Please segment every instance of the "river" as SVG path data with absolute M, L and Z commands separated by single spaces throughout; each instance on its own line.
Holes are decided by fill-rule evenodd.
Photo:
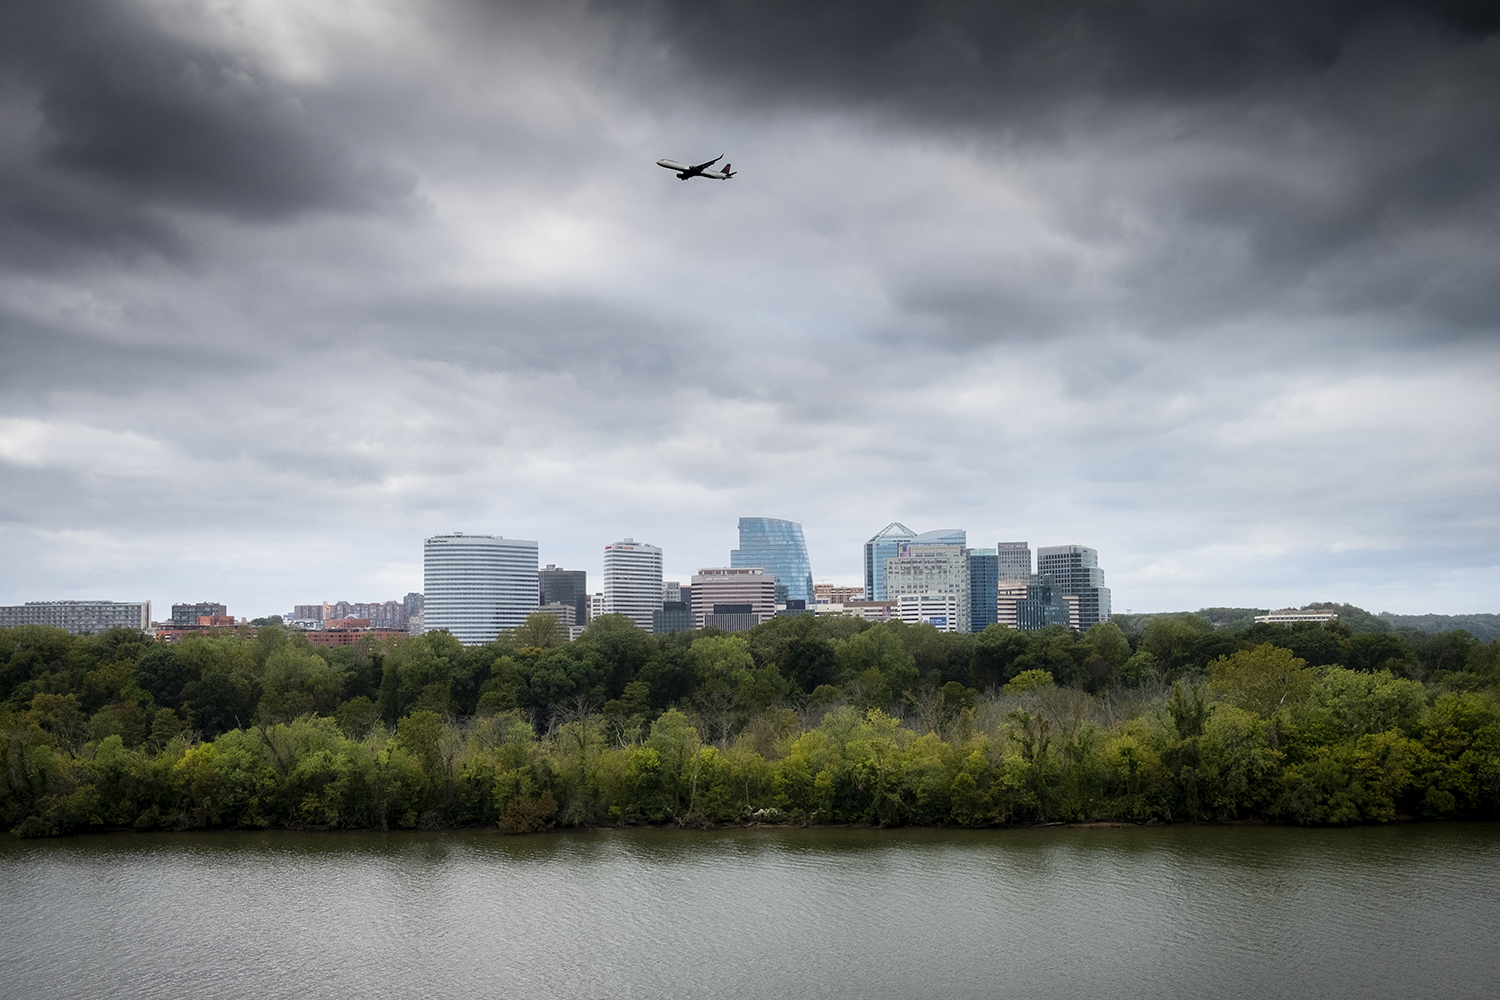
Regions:
M 706 998 L 1265 998 L 1494 997 L 1500 994 L 1500 825 L 1490 823 L 1323 830 L 1260 827 L 1056 828 L 998 831 L 763 829 L 719 831 L 605 830 L 508 837 L 488 832 L 119 834 L 46 841 L 0 840 L 0 992 L 6 998 Z

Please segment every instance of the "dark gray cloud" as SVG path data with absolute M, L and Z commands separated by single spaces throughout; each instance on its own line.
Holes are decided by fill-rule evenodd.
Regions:
M 103 0 L 60 0 L 50 4 L 7 4 L 0 16 L 0 61 L 4 64 L 7 146 L 0 168 L 0 222 L 9 232 L 12 257 L 43 264 L 71 246 L 129 254 L 149 250 L 181 258 L 190 248 L 162 209 L 184 208 L 222 213 L 250 221 L 275 221 L 313 210 L 360 211 L 388 205 L 409 193 L 412 179 L 359 152 L 340 137 L 337 123 L 316 109 L 316 92 L 294 90 L 268 75 L 249 55 L 186 40 L 134 5 Z M 26 240 L 24 255 L 14 244 Z
M 1401 611 L 1494 610 L 1500 561 L 1497 345 L 1500 36 L 1488 7 L 1396 4 L 1011 4 L 345 3 L 64 3 L 0 11 L 0 561 L 6 600 L 95 595 L 227 599 L 237 613 L 282 611 L 292 601 L 396 596 L 420 585 L 420 537 L 454 528 L 539 538 L 545 560 L 597 570 L 601 544 L 628 535 L 664 545 L 670 575 L 724 560 L 739 514 L 788 516 L 805 522 L 819 578 L 858 578 L 860 541 L 887 522 L 966 525 L 974 545 L 1011 537 L 1099 546 L 1122 608 L 1254 604 L 1336 597 Z M 678 182 L 651 161 L 726 152 L 743 173 L 731 183 Z
M 833 100 L 849 104 L 896 104 L 922 114 L 986 119 L 1021 112 L 1038 99 L 1054 112 L 1056 101 L 1092 98 L 1106 103 L 1210 101 L 1287 78 L 1312 78 L 1329 70 L 1363 34 L 1390 27 L 1462 41 L 1486 38 L 1500 29 L 1500 10 L 1481 0 L 1363 2 L 1359 0 L 1269 0 L 1261 3 L 1205 4 L 1182 0 L 1094 0 L 1076 3 L 897 0 L 814 2 L 788 0 L 748 3 L 737 0 L 603 0 L 598 6 L 669 45 L 672 53 L 704 78 L 729 90 L 737 85 L 748 100 Z

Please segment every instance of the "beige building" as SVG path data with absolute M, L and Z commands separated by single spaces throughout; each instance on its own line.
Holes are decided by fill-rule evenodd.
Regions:
M 864 596 L 864 588 L 860 586 L 849 586 L 826 583 L 816 583 L 814 587 L 814 597 L 815 603 L 840 604 L 850 601 L 862 600 Z
M 714 614 L 716 605 L 739 606 L 749 605 L 751 614 L 758 615 L 761 622 L 767 620 L 775 614 L 775 576 L 758 567 L 720 567 L 702 569 L 690 579 L 694 628 L 705 628 L 707 615 Z

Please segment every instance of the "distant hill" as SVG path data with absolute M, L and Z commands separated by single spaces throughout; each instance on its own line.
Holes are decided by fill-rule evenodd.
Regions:
M 1406 629 L 1429 633 L 1465 630 L 1480 641 L 1488 642 L 1500 637 L 1500 614 L 1444 615 L 1399 615 L 1386 612 L 1374 614 L 1356 606 L 1331 602 L 1313 602 L 1305 607 L 1337 611 L 1340 621 L 1356 634 Z M 1256 615 L 1267 614 L 1266 609 L 1242 608 L 1204 608 L 1194 612 L 1174 612 L 1166 614 L 1191 614 L 1203 618 L 1215 626 L 1237 632 L 1249 626 Z M 1114 619 L 1127 633 L 1140 631 L 1150 619 L 1159 615 L 1147 614 L 1115 615 Z
M 1500 637 L 1500 614 L 1442 615 L 1437 614 L 1415 615 L 1398 615 L 1383 611 L 1377 618 L 1393 629 L 1413 629 L 1428 633 L 1466 630 L 1477 639 L 1487 642 Z

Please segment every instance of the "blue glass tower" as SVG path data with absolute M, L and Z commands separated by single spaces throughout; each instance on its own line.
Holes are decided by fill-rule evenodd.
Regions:
M 997 605 L 999 572 L 999 558 L 996 549 L 970 549 L 968 553 L 971 592 L 970 609 L 971 626 L 970 631 L 977 634 L 998 621 L 998 609 Z
M 779 605 L 791 600 L 801 600 L 810 605 L 814 603 L 813 584 L 809 557 L 800 523 L 775 518 L 741 517 L 738 522 L 740 547 L 730 551 L 731 568 L 759 567 L 776 577 L 775 600 Z
M 918 536 L 900 522 L 892 522 L 864 544 L 865 600 L 885 600 L 885 572 L 886 560 L 897 556 L 900 545 L 909 543 Z

